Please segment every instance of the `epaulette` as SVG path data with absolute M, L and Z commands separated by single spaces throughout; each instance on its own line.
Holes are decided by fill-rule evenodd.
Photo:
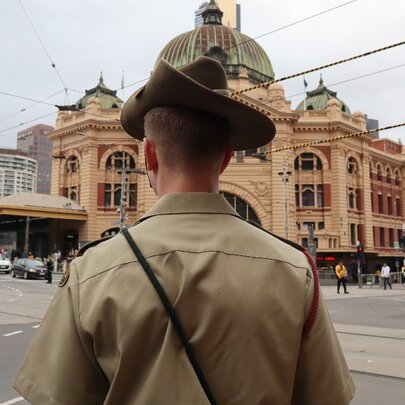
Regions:
M 90 248 L 95 246 L 98 245 L 98 244 L 110 239 L 116 235 L 110 235 L 99 239 L 89 242 L 80 248 L 77 254 L 77 258 L 78 257 L 82 256 L 85 252 L 87 250 Z
M 302 252 L 307 258 L 311 266 L 314 282 L 314 294 L 312 306 L 310 314 L 303 327 L 302 334 L 304 336 L 309 332 L 315 321 L 316 316 L 318 308 L 319 300 L 319 279 L 316 264 L 311 254 L 302 246 L 296 243 L 285 238 L 281 237 L 266 230 L 256 223 L 252 221 L 245 221 L 248 223 L 289 245 L 298 250 Z
M 78 252 L 76 257 L 78 257 L 82 256 L 85 252 L 85 251 L 91 247 L 98 245 L 98 244 L 107 240 L 111 238 L 116 235 L 111 235 L 104 237 L 90 242 L 81 247 Z M 71 261 L 73 260 L 68 260 L 66 264 L 66 267 L 61 279 L 60 280 L 58 284 L 59 288 L 65 286 L 70 276 L 70 269 Z

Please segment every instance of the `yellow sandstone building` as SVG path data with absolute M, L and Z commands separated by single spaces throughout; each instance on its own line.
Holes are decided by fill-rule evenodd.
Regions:
M 317 262 L 320 267 L 335 265 L 339 258 L 344 258 L 347 265 L 351 265 L 358 241 L 365 246 L 367 272 L 374 272 L 376 265 L 387 259 L 394 265 L 395 258 L 402 258 L 403 254 L 397 244 L 402 235 L 404 190 L 404 155 L 402 145 L 392 140 L 375 138 L 370 134 L 331 141 L 335 138 L 366 130 L 366 120 L 363 113 L 350 111 L 349 107 L 324 85 L 321 79 L 318 87 L 308 93 L 297 109 L 293 110 L 281 84 L 277 83 L 239 94 L 242 99 L 264 110 L 275 122 L 278 131 L 272 143 L 261 149 L 235 153 L 229 167 L 221 178 L 221 191 L 242 217 L 261 223 L 264 228 L 305 245 L 310 242 L 310 228 L 314 229 L 313 238 L 317 253 Z M 53 158 L 51 195 L 68 197 L 87 211 L 87 220 L 76 224 L 74 243 L 79 245 L 119 231 L 121 188 L 125 184 L 127 225 L 132 223 L 149 209 L 156 200 L 145 176 L 136 172 L 145 165 L 141 144 L 126 134 L 119 123 L 122 102 L 115 92 L 105 87 L 102 76 L 97 86 L 87 92 L 76 104 L 77 111 L 59 111 L 54 131 L 50 135 L 53 145 Z M 234 29 L 221 24 L 221 12 L 212 0 L 203 16 L 204 24 L 171 40 L 159 55 L 178 67 L 204 54 L 220 60 L 226 70 L 231 91 L 237 91 L 274 79 L 274 72 L 270 60 L 259 44 Z M 327 143 L 270 153 L 270 150 L 321 140 Z M 58 243 L 63 244 L 66 230 L 60 223 Z M 126 178 L 123 184 L 123 167 Z

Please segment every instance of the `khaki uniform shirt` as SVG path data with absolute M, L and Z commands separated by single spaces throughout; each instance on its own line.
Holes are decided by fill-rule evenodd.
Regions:
M 309 333 L 302 338 L 302 328 L 311 309 L 314 291 L 312 272 L 304 254 L 242 220 L 221 195 L 207 193 L 167 194 L 129 231 L 166 291 L 182 322 L 197 359 L 218 404 L 316 404 L 341 405 L 349 403 L 354 391 L 353 383 L 322 296 L 314 325 Z M 178 337 L 158 296 L 123 236 L 119 235 L 88 249 L 83 255 L 72 262 L 70 278 L 53 300 L 16 379 L 15 388 L 35 405 L 54 404 L 149 404 L 204 405 L 208 402 Z

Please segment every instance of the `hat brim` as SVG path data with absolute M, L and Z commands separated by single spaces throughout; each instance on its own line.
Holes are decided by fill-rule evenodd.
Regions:
M 141 140 L 145 137 L 144 122 L 144 117 L 152 108 L 165 106 L 187 108 L 212 113 L 224 118 L 228 121 L 230 130 L 230 144 L 233 150 L 243 150 L 257 148 L 266 144 L 274 138 L 276 130 L 274 123 L 267 115 L 226 95 L 206 87 L 172 66 L 166 60 L 161 60 L 147 84 L 134 93 L 125 104 L 121 114 L 121 122 L 124 129 L 127 133 L 137 139 Z

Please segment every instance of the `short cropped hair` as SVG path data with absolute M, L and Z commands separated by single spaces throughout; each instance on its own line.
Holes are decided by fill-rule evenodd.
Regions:
M 145 115 L 144 122 L 146 137 L 154 141 L 167 167 L 174 170 L 205 166 L 214 167 L 221 163 L 226 149 L 229 143 L 229 124 L 225 119 L 216 115 L 210 113 L 189 109 L 174 107 L 155 107 Z

